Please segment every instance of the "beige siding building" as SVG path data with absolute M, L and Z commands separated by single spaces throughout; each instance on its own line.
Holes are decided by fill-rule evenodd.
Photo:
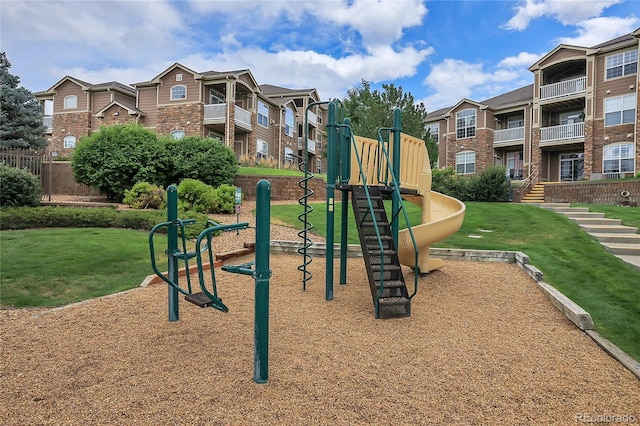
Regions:
M 130 86 L 115 82 L 99 84 L 92 84 L 67 76 L 46 91 L 34 94 L 40 100 L 43 110 L 51 110 L 52 114 L 45 117 L 50 143 L 48 151 L 67 158 L 80 138 L 91 134 L 102 126 L 135 122 L 159 134 L 179 139 L 188 136 L 208 137 L 216 139 L 233 149 L 238 157 L 250 161 L 266 160 L 280 167 L 297 163 L 305 152 L 303 128 L 306 116 L 309 133 L 306 144 L 310 168 L 314 171 L 323 171 L 320 155 L 322 151 L 321 123 L 325 110 L 315 89 L 294 90 L 271 85 L 258 85 L 250 70 L 196 72 L 176 62 L 149 81 L 135 83 Z
M 609 179 L 631 176 L 639 171 L 640 149 L 638 142 L 640 135 L 638 54 L 640 30 L 592 47 L 560 45 L 545 55 L 528 69 L 533 73 L 533 84 L 483 101 L 462 100 L 453 106 L 429 113 L 427 117 L 427 128 L 437 139 L 439 147 L 438 167 L 453 166 L 459 174 L 474 174 L 493 164 L 506 166 L 512 179 L 548 182 Z

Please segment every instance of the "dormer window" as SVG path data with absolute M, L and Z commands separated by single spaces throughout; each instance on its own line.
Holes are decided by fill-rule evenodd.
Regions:
M 187 87 L 184 85 L 176 85 L 171 88 L 171 100 L 183 100 L 187 98 Z
M 77 96 L 73 95 L 69 95 L 64 98 L 64 109 L 76 109 L 77 107 Z

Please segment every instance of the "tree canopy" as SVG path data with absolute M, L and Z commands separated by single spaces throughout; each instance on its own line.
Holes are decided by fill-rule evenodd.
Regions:
M 432 165 L 437 161 L 438 155 L 437 144 L 425 130 L 426 109 L 423 103 L 416 103 L 412 94 L 403 92 L 402 86 L 396 87 L 393 83 L 382 85 L 383 90 L 372 90 L 370 82 L 363 80 L 359 86 L 349 90 L 346 98 L 341 101 L 345 111 L 345 116 L 351 120 L 351 124 L 354 134 L 361 136 L 377 139 L 379 127 L 391 127 L 393 123 L 393 113 L 395 108 L 400 108 L 402 120 L 402 132 L 424 140 L 429 154 L 430 161 Z
M 45 147 L 48 143 L 44 136 L 45 128 L 43 124 L 43 115 L 38 101 L 29 90 L 19 85 L 20 81 L 19 77 L 10 73 L 11 64 L 7 58 L 5 52 L 0 52 L 0 147 L 37 149 Z

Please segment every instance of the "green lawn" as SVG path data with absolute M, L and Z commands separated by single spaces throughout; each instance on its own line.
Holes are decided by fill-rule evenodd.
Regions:
M 609 253 L 596 241 L 566 217 L 548 210 L 523 204 L 501 203 L 467 203 L 466 216 L 460 231 L 434 246 L 465 249 L 485 249 L 521 251 L 529 256 L 532 263 L 544 273 L 545 280 L 580 305 L 590 313 L 599 332 L 636 358 L 640 360 L 640 285 L 640 272 Z M 293 205 L 276 205 L 271 207 L 272 216 L 276 220 L 291 224 L 301 230 L 303 225 L 294 219 L 301 211 L 301 207 Z M 309 220 L 313 225 L 313 232 L 326 236 L 326 206 L 322 203 L 313 205 L 314 209 L 309 215 Z M 638 225 L 638 210 L 613 206 L 601 206 L 607 209 L 607 217 L 623 219 L 623 223 Z M 420 209 L 407 202 L 407 208 L 411 223 L 420 223 Z M 358 239 L 351 209 L 349 209 L 350 222 L 349 243 L 358 244 Z M 341 203 L 336 203 L 336 242 L 340 237 Z
M 147 275 L 151 274 L 148 232 L 105 228 L 50 228 L 40 229 L 5 231 L 0 232 L 0 307 L 57 306 L 117 292 L 138 286 Z M 166 269 L 166 259 L 163 254 L 166 244 L 166 238 L 160 235 L 155 243 L 162 256 L 157 258 L 158 266 Z

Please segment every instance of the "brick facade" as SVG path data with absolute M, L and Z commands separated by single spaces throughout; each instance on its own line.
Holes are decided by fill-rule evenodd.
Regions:
M 610 181 L 586 182 L 581 182 L 562 184 L 545 184 L 545 202 L 550 203 L 579 203 L 596 204 L 621 205 L 623 201 L 628 201 L 640 205 L 640 180 L 614 180 Z M 630 195 L 626 198 L 621 196 L 621 191 L 628 191 Z
M 47 149 L 50 152 L 57 152 L 58 157 L 69 157 L 74 148 L 64 148 L 64 138 L 67 136 L 75 136 L 77 144 L 81 138 L 90 134 L 91 113 L 87 112 L 80 112 L 76 113 L 55 114 L 53 117 L 53 127 L 51 139 L 51 143 Z

